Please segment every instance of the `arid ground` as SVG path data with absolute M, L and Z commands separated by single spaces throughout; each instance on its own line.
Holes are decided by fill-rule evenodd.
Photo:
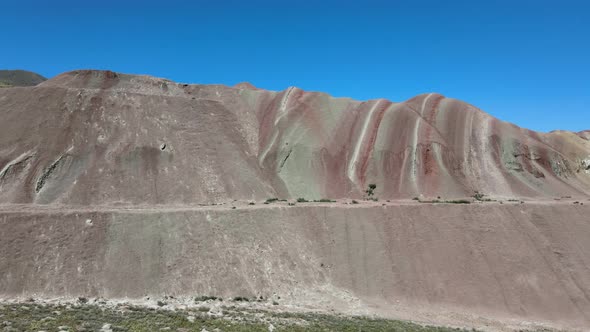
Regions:
M 390 319 L 433 325 L 497 331 L 551 329 L 590 330 L 590 142 L 587 132 L 536 133 L 501 121 L 466 103 L 431 92 L 397 104 L 386 100 L 357 101 L 291 88 L 280 92 L 264 91 L 245 83 L 235 87 L 181 84 L 159 78 L 82 70 L 63 74 L 32 87 L 0 88 L 0 312 L 7 328 L 44 328 L 14 316 L 15 312 L 34 310 L 38 321 L 48 311 L 69 311 L 74 316 L 102 310 L 101 318 L 86 325 L 91 330 L 103 323 L 135 331 L 123 322 L 125 313 L 159 308 L 166 327 L 191 331 L 222 326 L 175 322 L 175 315 L 214 318 L 216 312 L 225 310 L 228 322 L 235 322 L 231 307 L 241 308 L 239 315 L 270 315 L 268 320 L 254 320 L 252 328 L 344 330 L 350 324 L 370 330 L 419 330 L 421 326 Z M 82 324 L 71 318 L 70 328 L 79 329 Z M 293 321 L 281 321 L 283 315 L 294 315 Z

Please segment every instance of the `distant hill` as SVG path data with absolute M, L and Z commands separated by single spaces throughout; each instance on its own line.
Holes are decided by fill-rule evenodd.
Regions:
M 48 79 L 36 73 L 28 71 L 22 70 L 0 70 L 0 87 L 15 86 L 34 86 Z

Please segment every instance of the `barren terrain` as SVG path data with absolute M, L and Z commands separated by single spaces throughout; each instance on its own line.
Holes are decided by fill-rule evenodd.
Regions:
M 403 199 L 422 195 L 426 197 L 469 197 L 476 191 L 496 196 L 550 198 L 568 195 L 590 195 L 590 142 L 585 134 L 560 131 L 545 134 L 531 131 L 498 120 L 469 104 L 434 93 L 421 95 L 404 102 L 394 103 L 382 99 L 361 102 L 293 88 L 280 92 L 259 90 L 243 84 L 236 87 L 179 84 L 167 80 L 102 71 L 75 71 L 60 75 L 31 88 L 0 89 L 0 202 L 12 203 L 95 205 L 110 204 L 184 204 L 213 203 L 231 200 L 263 200 L 271 197 L 316 199 L 327 198 L 361 198 L 369 184 L 378 184 L 376 195 L 383 199 Z
M 207 296 L 226 299 L 206 302 L 210 308 L 242 306 L 244 310 L 261 310 L 275 315 L 338 314 L 408 320 L 423 324 L 499 330 L 551 328 L 573 330 L 590 330 L 590 143 L 587 132 L 536 133 L 498 120 L 468 104 L 430 92 L 397 104 L 386 100 L 358 101 L 292 88 L 280 92 L 264 91 L 243 83 L 235 87 L 181 84 L 158 78 L 82 70 L 63 74 L 33 87 L 0 88 L 0 311 L 18 312 L 33 297 L 35 310 L 45 314 L 45 306 L 78 305 L 81 297 L 105 309 L 108 319 L 121 320 L 120 313 L 108 312 L 118 304 L 154 308 L 192 310 L 204 305 L 193 300 Z M 386 330 L 397 322 L 377 320 L 361 326 Z M 95 307 L 83 307 L 72 316 Z M 27 321 L 10 316 L 20 325 Z M 339 330 L 331 324 L 324 330 Z M 266 320 L 258 328 L 269 328 Z
M 576 329 L 587 328 L 590 317 L 589 284 L 590 205 L 574 204 L 573 198 L 557 202 L 482 202 L 463 205 L 408 202 L 367 202 L 301 203 L 291 206 L 284 202 L 249 205 L 237 202 L 211 207 L 89 207 L 80 209 L 63 207 L 4 206 L 0 212 L 1 282 L 4 297 L 25 300 L 30 297 L 75 299 L 80 296 L 98 298 L 158 300 L 168 295 L 181 298 L 201 296 L 263 298 L 281 303 L 287 309 L 332 311 L 355 315 L 371 315 L 436 324 L 504 330 L 513 327 L 545 326 Z

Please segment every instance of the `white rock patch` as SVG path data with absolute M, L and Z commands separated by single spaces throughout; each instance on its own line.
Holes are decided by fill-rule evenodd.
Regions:
M 112 332 L 111 325 L 112 324 L 104 324 L 100 330 L 100 332 Z

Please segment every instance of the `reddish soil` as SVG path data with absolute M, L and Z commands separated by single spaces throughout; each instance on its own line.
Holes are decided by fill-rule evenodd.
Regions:
M 588 132 L 536 133 L 499 120 L 466 103 L 431 92 L 397 104 L 383 100 L 361 102 L 293 88 L 280 92 L 264 91 L 244 82 L 235 86 L 179 84 L 163 79 L 101 71 L 80 70 L 63 74 L 32 88 L 0 88 L 0 300 L 78 296 L 141 299 L 169 295 L 184 297 L 204 295 L 278 297 L 294 310 L 333 310 L 349 314 L 365 314 L 495 330 L 546 327 L 590 330 L 590 144 Z M 261 204 L 268 198 L 337 198 L 337 203 Z M 444 200 L 469 198 L 472 204 L 431 204 L 414 202 L 411 197 L 437 198 Z M 376 184 L 377 202 L 361 200 L 369 184 Z M 494 200 L 480 203 L 470 197 L 477 191 Z

